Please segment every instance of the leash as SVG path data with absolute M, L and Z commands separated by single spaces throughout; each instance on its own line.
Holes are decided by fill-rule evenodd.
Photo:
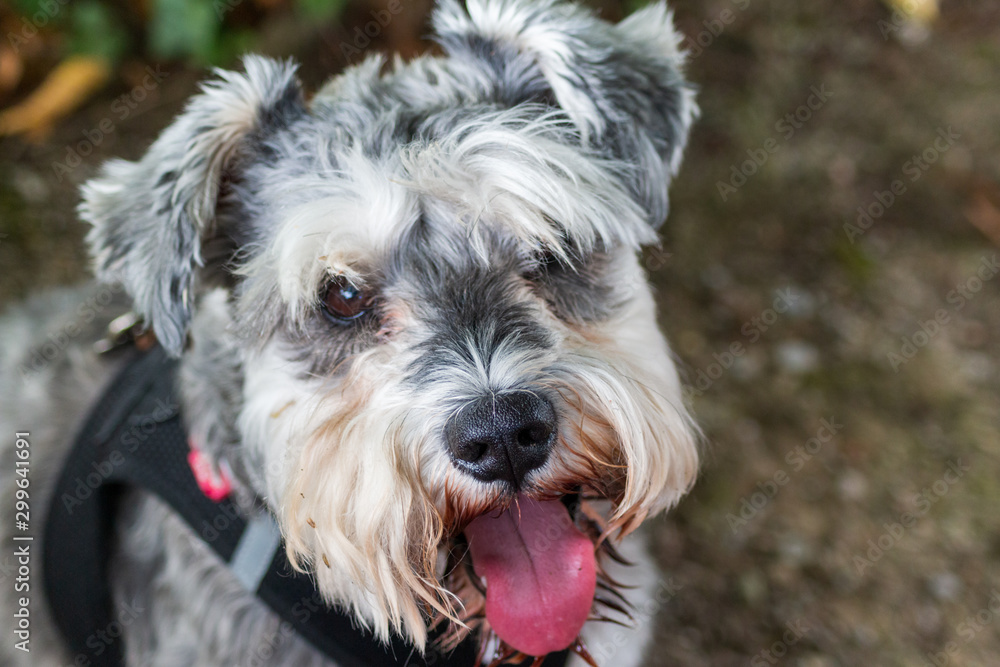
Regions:
M 167 503 L 234 573 L 238 580 L 308 642 L 342 667 L 472 667 L 478 658 L 475 642 L 467 639 L 447 655 L 430 650 L 422 657 L 402 638 L 394 635 L 387 645 L 357 625 L 352 615 L 325 605 L 311 577 L 290 567 L 275 519 L 265 511 L 248 519 L 224 494 L 206 494 L 192 471 L 190 450 L 174 387 L 178 363 L 156 345 L 144 353 L 132 346 L 129 360 L 89 414 L 63 466 L 45 522 L 42 554 L 44 586 L 53 618 L 72 651 L 86 658 L 93 667 L 120 667 L 125 664 L 120 622 L 115 618 L 108 573 L 118 503 L 127 488 L 142 488 Z M 544 667 L 564 666 L 568 653 L 549 655 Z

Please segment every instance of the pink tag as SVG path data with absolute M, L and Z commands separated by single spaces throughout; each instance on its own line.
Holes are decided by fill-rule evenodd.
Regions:
M 201 450 L 196 447 L 194 443 L 189 440 L 190 451 L 187 458 L 188 462 L 199 488 L 205 496 L 214 502 L 219 502 L 229 496 L 232 490 L 232 484 L 225 470 L 221 468 L 217 474 L 210 461 Z

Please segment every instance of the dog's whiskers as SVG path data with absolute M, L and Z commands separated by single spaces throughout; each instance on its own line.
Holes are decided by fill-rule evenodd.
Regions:
M 660 2 L 613 27 L 588 10 L 562 0 L 471 0 L 442 3 L 432 22 L 442 50 L 412 62 L 371 60 L 345 72 L 311 98 L 302 92 L 293 64 L 249 56 L 242 72 L 218 72 L 141 160 L 112 162 L 84 187 L 82 210 L 99 277 L 120 281 L 167 354 L 177 357 L 182 420 L 210 457 L 224 458 L 276 523 L 291 566 L 312 576 L 318 598 L 337 605 L 381 640 L 404 639 L 421 652 L 430 640 L 453 649 L 478 632 L 478 666 L 543 663 L 511 647 L 551 654 L 570 644 L 583 661 L 594 664 L 582 643 L 587 617 L 608 622 L 629 614 L 631 596 L 615 579 L 632 551 L 620 542 L 648 516 L 672 506 L 689 489 L 697 469 L 696 438 L 638 253 L 666 216 L 669 192 L 696 109 L 669 13 Z M 194 572 L 226 570 L 189 556 L 162 517 L 143 509 L 133 523 L 156 536 L 161 553 L 120 553 L 129 585 L 153 571 L 140 590 L 170 622 L 137 621 L 134 632 L 151 646 L 144 662 L 163 662 L 160 648 L 242 635 L 270 611 L 264 594 L 233 600 L 216 581 L 200 587 L 159 563 L 185 562 Z M 161 580 L 167 595 L 201 600 L 191 613 L 159 602 Z M 316 662 L 307 641 L 295 641 L 296 655 L 281 664 Z M 233 646 L 226 664 L 247 664 L 246 646 Z

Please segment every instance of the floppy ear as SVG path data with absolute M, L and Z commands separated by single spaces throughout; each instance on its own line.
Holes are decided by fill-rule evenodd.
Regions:
M 182 350 L 193 305 L 197 269 L 203 265 L 202 241 L 214 231 L 219 190 L 223 176 L 231 172 L 257 141 L 306 112 L 293 64 L 257 57 L 244 58 L 245 72 L 217 71 L 218 78 L 203 85 L 181 115 L 161 135 L 139 162 L 117 160 L 106 163 L 98 176 L 84 185 L 79 214 L 94 227 L 87 236 L 99 279 L 121 282 L 134 300 L 135 308 L 152 326 L 161 344 L 175 356 Z
M 693 89 L 682 77 L 684 55 L 679 49 L 679 35 L 674 31 L 671 14 L 662 2 L 649 6 L 616 25 L 599 20 L 588 9 L 556 0 L 468 0 L 467 14 L 456 0 L 444 0 L 433 18 L 438 40 L 449 54 L 477 62 L 498 85 L 498 98 L 510 102 L 539 101 L 537 75 L 541 75 L 556 103 L 575 124 L 584 142 L 636 168 L 633 182 L 629 184 L 653 226 L 660 226 L 668 210 L 667 187 L 678 169 L 691 123 L 697 114 Z

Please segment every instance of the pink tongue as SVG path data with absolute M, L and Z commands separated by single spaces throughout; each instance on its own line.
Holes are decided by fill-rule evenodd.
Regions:
M 566 508 L 558 501 L 536 501 L 521 495 L 511 507 L 498 516 L 482 515 L 471 522 L 465 531 L 476 573 L 487 581 L 486 616 L 492 628 L 507 644 L 527 655 L 540 656 L 567 648 L 578 635 L 590 612 L 596 588 L 596 567 L 593 542 L 575 527 Z

